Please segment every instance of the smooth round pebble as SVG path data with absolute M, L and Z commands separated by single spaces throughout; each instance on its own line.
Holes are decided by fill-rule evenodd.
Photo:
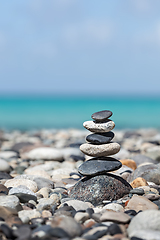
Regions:
M 105 121 L 110 117 L 111 117 L 113 113 L 111 111 L 107 110 L 102 110 L 104 111 L 100 111 L 93 113 L 91 117 L 93 118 L 91 119 L 93 119 L 97 122 Z
M 10 172 L 11 168 L 7 161 L 6 161 L 2 159 L 0 159 L 0 171 L 3 172 Z
M 56 149 L 57 148 L 42 147 L 40 148 L 36 148 L 27 153 L 27 158 L 32 160 L 36 160 L 41 159 L 48 160 L 61 161 L 63 160 L 63 156 L 60 150 Z
M 110 131 L 111 132 L 103 133 L 99 133 L 91 134 L 86 137 L 86 141 L 87 141 L 94 144 L 105 144 L 111 141 L 114 137 L 114 133 Z
M 80 146 L 80 149 L 84 154 L 95 157 L 100 157 L 113 155 L 119 152 L 120 148 L 120 145 L 117 143 L 111 143 L 99 145 L 95 145 L 90 143 L 85 143 Z
M 96 158 L 93 158 L 84 162 L 84 163 L 79 166 L 78 171 L 80 174 L 88 176 L 92 176 L 100 174 L 107 172 L 112 171 L 119 169 L 122 165 L 119 161 L 113 158 L 109 157 L 107 158 L 104 157 L 100 159 Z
M 23 185 L 29 188 L 31 191 L 36 192 L 37 192 L 38 188 L 36 183 L 34 181 L 26 179 L 9 179 L 11 180 L 7 180 L 4 185 L 8 188 L 11 187 L 18 187 L 19 185 Z

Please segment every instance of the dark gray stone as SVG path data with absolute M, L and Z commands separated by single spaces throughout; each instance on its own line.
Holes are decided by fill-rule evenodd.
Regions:
M 0 170 L 0 180 L 3 179 L 12 179 L 13 177 L 9 174 L 5 172 L 1 172 Z
M 33 195 L 24 193 L 15 193 L 12 195 L 16 195 L 19 199 L 21 203 L 25 203 L 31 200 L 35 200 L 33 201 L 37 202 L 37 197 Z
M 73 187 L 69 189 L 68 194 L 70 198 L 72 198 L 87 202 L 91 202 L 94 206 L 100 205 L 102 204 L 104 200 L 110 200 L 110 201 L 119 199 L 120 198 L 129 193 L 132 188 L 128 182 L 127 182 L 122 178 L 118 176 L 112 174 L 106 173 L 108 174 L 91 177 L 85 177 L 76 183 Z
M 21 143 L 16 143 L 16 144 L 12 146 L 11 150 L 17 152 L 19 152 L 22 148 L 26 147 L 31 146 L 34 144 L 30 142 L 19 142 Z
M 131 179 L 132 181 L 137 178 L 140 177 L 144 178 L 146 181 L 156 183 L 154 184 L 160 185 L 160 163 L 158 164 L 149 164 L 138 167 L 131 175 Z
M 111 132 L 103 133 L 99 133 L 91 134 L 86 137 L 86 141 L 90 142 L 94 144 L 104 144 L 109 142 L 113 139 L 114 135 L 114 133 L 110 131 Z
M 135 188 L 131 190 L 130 193 L 132 194 L 143 195 L 145 193 L 143 189 L 141 188 Z
M 137 166 L 143 163 L 147 162 L 151 163 L 155 163 L 155 161 L 149 157 L 146 156 L 141 154 L 137 154 L 139 155 L 132 156 L 132 159 L 136 162 Z
M 93 118 L 91 119 L 93 119 L 97 122 L 103 122 L 107 120 L 108 118 L 112 116 L 112 112 L 108 110 L 105 110 L 101 111 L 93 113 L 91 117 Z
M 102 158 L 93 158 L 84 162 L 84 163 L 79 166 L 78 171 L 80 174 L 88 176 L 92 176 L 104 173 L 111 171 L 117 170 L 117 169 L 121 168 L 122 164 L 121 162 L 111 157 L 104 157 Z

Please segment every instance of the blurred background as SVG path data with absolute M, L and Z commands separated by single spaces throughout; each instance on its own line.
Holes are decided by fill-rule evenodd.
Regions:
M 116 124 L 116 128 L 144 128 L 149 127 L 160 128 L 160 10 L 160 0 L 116 0 L 112 1 L 108 0 L 95 1 L 91 0 L 15 0 L 13 1 L 2 1 L 0 5 L 0 129 L 19 129 L 23 130 L 35 128 L 82 128 L 83 121 L 91 119 L 91 113 L 102 110 L 110 110 L 114 113 L 112 119 Z

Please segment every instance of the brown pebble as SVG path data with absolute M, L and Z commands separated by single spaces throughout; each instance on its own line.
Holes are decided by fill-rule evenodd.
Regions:
M 48 218 L 52 216 L 51 212 L 47 210 L 43 210 L 42 213 L 42 217 L 44 218 Z
M 8 190 L 7 186 L 6 188 L 3 184 L 0 184 L 0 193 L 1 197 L 3 195 L 8 195 L 9 190 Z
M 121 165 L 124 165 L 134 170 L 138 167 L 137 166 L 135 161 L 131 159 L 123 159 L 119 161 L 123 164 Z
M 158 206 L 146 198 L 147 197 L 133 195 L 133 197 L 129 200 L 127 205 L 125 206 L 125 210 L 135 210 L 137 212 L 141 210 L 143 211 L 153 209 L 157 210 L 159 209 Z
M 135 179 L 135 180 L 130 183 L 130 185 L 133 187 L 131 188 L 136 188 L 142 186 L 148 186 L 148 184 L 146 180 L 143 178 L 139 177 Z

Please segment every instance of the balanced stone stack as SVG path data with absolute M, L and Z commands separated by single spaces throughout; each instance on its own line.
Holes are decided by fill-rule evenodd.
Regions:
M 115 200 L 122 197 L 126 194 L 131 190 L 131 186 L 122 178 L 116 175 L 107 172 L 113 171 L 118 169 L 122 166 L 121 162 L 114 158 L 108 156 L 111 156 L 119 152 L 120 148 L 120 144 L 110 141 L 114 138 L 114 134 L 111 130 L 115 127 L 115 123 L 109 119 L 112 115 L 112 111 L 105 110 L 92 114 L 93 121 L 87 121 L 82 124 L 87 129 L 93 133 L 89 135 L 86 138 L 87 143 L 85 143 L 80 146 L 80 150 L 85 154 L 94 158 L 92 158 L 86 161 L 81 165 L 79 166 L 78 170 L 81 175 L 84 176 L 69 192 L 70 197 L 81 200 L 85 201 L 89 201 L 96 205 L 102 204 L 104 200 Z

